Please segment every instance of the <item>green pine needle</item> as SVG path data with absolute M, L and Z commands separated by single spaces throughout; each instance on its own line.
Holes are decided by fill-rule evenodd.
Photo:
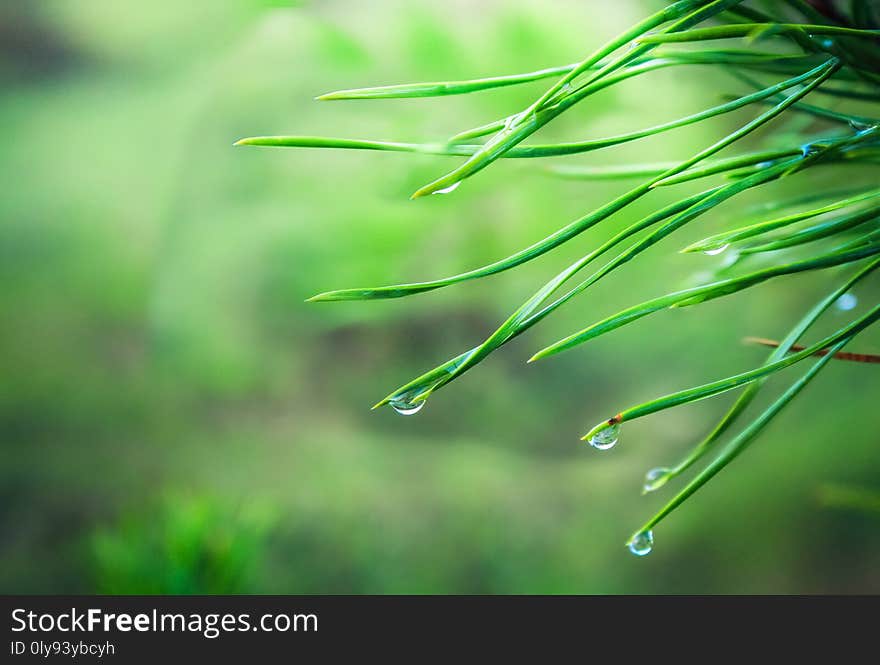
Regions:
M 503 87 L 552 81 L 527 107 L 511 110 L 507 117 L 458 132 L 449 140 L 412 142 L 291 135 L 248 137 L 234 145 L 378 151 L 465 158 L 461 164 L 415 191 L 413 198 L 451 190 L 500 159 L 535 159 L 581 154 L 639 141 L 750 107 L 756 115 L 687 158 L 614 165 L 554 164 L 544 170 L 562 178 L 592 180 L 637 179 L 629 190 L 510 256 L 448 277 L 384 286 L 332 290 L 313 296 L 310 301 L 374 300 L 409 296 L 508 271 L 548 253 L 661 189 L 716 176 L 715 185 L 695 194 L 687 194 L 622 228 L 543 284 L 480 343 L 394 390 L 373 407 L 389 404 L 405 410 L 419 404 L 625 264 L 724 203 L 749 192 L 761 194 L 767 184 L 821 167 L 875 173 L 880 164 L 880 119 L 870 106 L 880 100 L 880 29 L 867 3 L 853 2 L 843 20 L 831 19 L 804 0 L 788 0 L 777 17 L 738 0 L 679 0 L 644 19 L 597 48 L 576 63 L 499 76 L 339 90 L 318 96 L 319 100 L 409 99 L 489 92 Z M 827 353 L 721 450 L 717 456 L 636 533 L 630 543 L 638 540 L 736 458 L 828 363 L 834 353 L 880 319 L 879 303 L 832 334 L 805 347 L 795 344 L 837 299 L 880 266 L 880 189 L 855 182 L 843 193 L 814 181 L 793 199 L 773 199 L 729 217 L 724 230 L 687 245 L 681 252 L 717 252 L 732 244 L 739 260 L 711 283 L 671 293 L 626 308 L 537 352 L 528 362 L 553 355 L 669 307 L 694 306 L 783 277 L 821 270 L 834 277 L 831 268 L 862 266 L 812 307 L 760 367 L 635 405 L 594 427 L 584 438 L 588 440 L 628 421 L 745 386 L 745 390 L 723 418 L 678 464 L 650 477 L 646 492 L 660 488 L 701 460 L 743 414 L 767 378 L 822 351 Z M 545 144 L 527 143 L 534 133 L 597 93 L 672 67 L 688 72 L 691 65 L 718 67 L 750 92 L 731 95 L 720 89 L 721 100 L 683 117 L 610 136 Z M 573 286 L 568 284 L 586 268 L 608 253 L 611 258 Z M 742 39 L 742 48 L 705 48 L 718 39 Z M 755 139 L 754 134 L 772 123 L 775 133 Z M 767 40 L 774 48 L 757 51 L 754 43 Z M 718 155 L 731 146 L 741 147 L 735 155 Z M 759 267 L 741 267 L 755 260 Z

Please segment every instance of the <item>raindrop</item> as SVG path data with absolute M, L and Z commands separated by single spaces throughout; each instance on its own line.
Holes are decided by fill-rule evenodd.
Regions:
M 722 253 L 730 247 L 729 243 L 716 248 L 707 250 L 703 253 L 710 256 L 714 256 L 718 255 Z
M 653 533 L 650 529 L 639 533 L 632 537 L 627 546 L 631 553 L 637 556 L 644 556 L 650 553 L 653 547 Z
M 392 399 L 389 403 L 396 412 L 401 415 L 408 416 L 416 414 L 424 407 L 426 400 L 419 401 L 414 403 L 404 398 L 400 398 L 396 399 Z
M 858 299 L 853 293 L 845 293 L 838 298 L 835 302 L 836 309 L 840 311 L 849 311 L 855 308 L 858 303 Z
M 613 447 L 617 442 L 619 438 L 620 424 L 610 424 L 606 423 L 604 427 L 591 436 L 589 440 L 590 445 L 599 450 L 607 450 Z
M 447 194 L 452 192 L 456 190 L 460 185 L 462 181 L 458 181 L 445 188 L 439 189 L 431 193 L 433 194 Z
M 671 473 L 671 469 L 664 467 L 658 467 L 650 470 L 646 473 L 645 480 L 643 486 L 643 492 L 648 493 L 656 490 L 666 483 Z

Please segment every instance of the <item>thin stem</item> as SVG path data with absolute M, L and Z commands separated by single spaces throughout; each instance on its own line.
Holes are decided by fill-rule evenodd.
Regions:
M 850 352 L 840 352 L 833 354 L 835 359 L 847 361 L 871 364 L 875 364 L 880 363 L 880 355 Z M 766 338 L 756 337 L 746 337 L 743 341 L 749 344 L 754 344 L 774 348 L 778 348 L 781 344 L 779 341 Z M 788 352 L 797 352 L 805 350 L 807 347 L 798 344 L 794 344 L 789 347 Z M 830 352 L 829 349 L 822 349 L 812 354 L 815 356 L 825 356 Z

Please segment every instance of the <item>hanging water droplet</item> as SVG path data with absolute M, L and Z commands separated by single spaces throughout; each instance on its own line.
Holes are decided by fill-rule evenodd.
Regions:
M 619 439 L 620 425 L 616 423 L 606 423 L 606 426 L 599 430 L 589 438 L 590 445 L 599 450 L 607 450 L 613 447 Z
M 627 546 L 631 553 L 637 556 L 644 556 L 650 553 L 653 547 L 653 533 L 650 529 L 646 531 L 641 532 L 632 537 Z
M 729 248 L 730 244 L 728 243 L 716 248 L 705 250 L 704 254 L 711 256 L 715 256 L 721 254 Z
M 460 185 L 462 181 L 458 181 L 445 188 L 439 189 L 431 193 L 433 194 L 447 194 L 452 192 L 456 190 Z
M 417 402 L 413 402 L 404 398 L 399 398 L 390 400 L 391 407 L 400 415 L 408 416 L 416 414 L 424 407 L 426 400 L 424 400 Z
M 858 297 L 851 293 L 845 293 L 838 298 L 835 302 L 835 308 L 840 311 L 849 311 L 855 308 L 858 303 Z
M 671 469 L 664 467 L 658 467 L 650 470 L 646 473 L 643 488 L 643 493 L 648 493 L 656 490 L 666 483 L 671 473 Z

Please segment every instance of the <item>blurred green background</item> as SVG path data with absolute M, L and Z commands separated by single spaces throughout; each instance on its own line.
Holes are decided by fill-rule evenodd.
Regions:
M 880 481 L 876 368 L 834 362 L 743 456 L 656 530 L 654 554 L 638 560 L 622 547 L 628 535 L 676 489 L 639 496 L 645 470 L 675 461 L 709 429 L 735 395 L 726 395 L 627 424 L 618 447 L 602 454 L 577 441 L 584 428 L 630 404 L 747 369 L 766 353 L 740 344 L 745 334 L 779 338 L 828 287 L 829 272 L 782 280 L 696 308 L 663 312 L 557 358 L 528 366 L 523 361 L 537 349 L 627 305 L 707 278 L 725 259 L 676 252 L 766 197 L 809 191 L 811 178 L 858 179 L 859 173 L 810 173 L 723 207 L 604 281 L 439 394 L 414 418 L 368 407 L 393 388 L 480 341 L 535 288 L 619 227 L 680 193 L 663 191 L 557 251 L 512 272 L 408 299 L 366 303 L 305 304 L 316 291 L 440 277 L 493 261 L 533 242 L 631 185 L 554 180 L 528 159 L 497 164 L 450 195 L 409 202 L 407 195 L 451 166 L 455 158 L 386 154 L 232 148 L 233 140 L 249 135 L 295 133 L 395 140 L 436 140 L 518 110 L 542 91 L 542 83 L 468 96 L 431 100 L 318 103 L 313 96 L 338 88 L 509 73 L 574 61 L 657 5 L 653 2 L 425 1 L 398 0 L 121 2 L 113 0 L 6 0 L 0 10 L 0 163 L 5 184 L 0 202 L 0 302 L 4 311 L 0 360 L 0 589 L 4 592 L 207 593 L 432 593 L 880 592 L 880 514 L 823 503 L 823 485 L 876 488 Z M 616 87 L 546 128 L 540 138 L 586 139 L 668 120 L 697 110 L 738 86 L 720 73 L 691 68 Z M 563 163 L 597 165 L 684 158 L 754 114 L 748 109 L 690 129 Z M 852 350 L 876 353 L 878 334 L 870 330 Z M 824 326 L 838 325 L 851 315 L 831 311 Z M 876 279 L 856 295 L 877 293 Z

